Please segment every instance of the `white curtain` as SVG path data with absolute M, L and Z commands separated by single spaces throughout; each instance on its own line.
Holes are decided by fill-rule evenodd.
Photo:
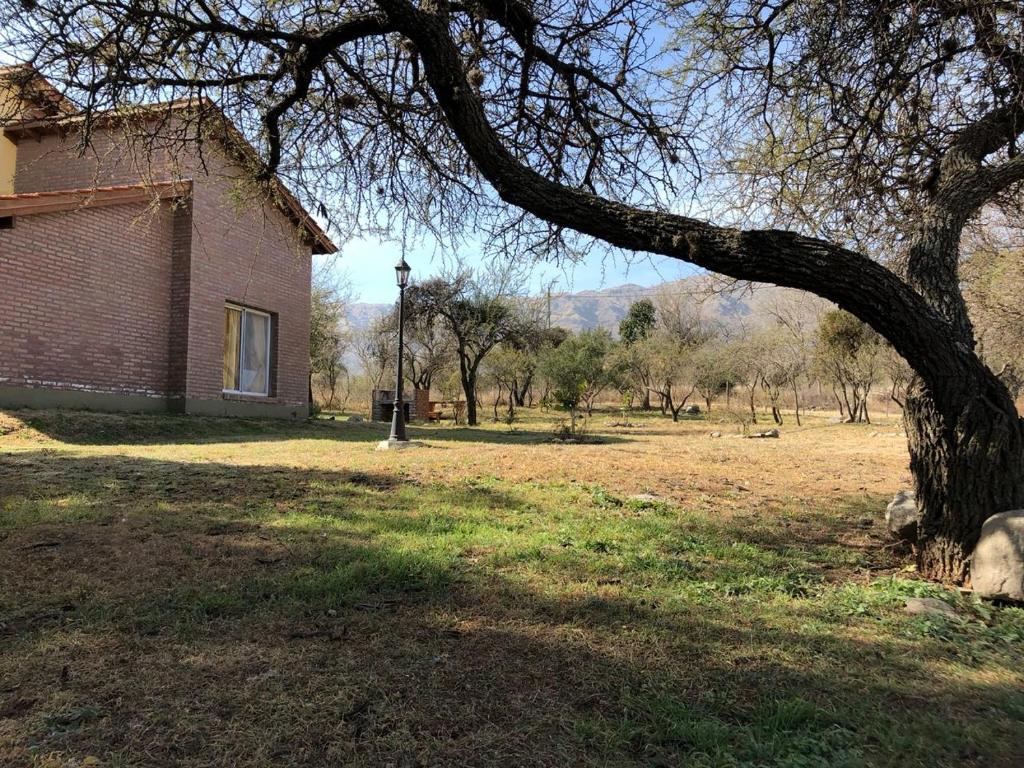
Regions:
M 244 329 L 241 362 L 240 390 L 247 393 L 268 394 L 269 374 L 269 345 L 270 327 L 269 316 L 246 311 L 243 317 Z

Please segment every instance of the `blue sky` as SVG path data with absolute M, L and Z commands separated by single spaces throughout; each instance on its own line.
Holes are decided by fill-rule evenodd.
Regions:
M 542 263 L 534 266 L 527 292 L 538 295 L 551 283 L 554 292 L 575 292 L 615 287 L 627 283 L 650 286 L 692 275 L 698 269 L 680 261 L 659 256 L 633 255 L 629 263 L 622 254 L 606 254 L 594 253 L 583 261 L 561 265 Z M 337 275 L 346 277 L 352 288 L 353 300 L 370 303 L 389 303 L 396 299 L 393 266 L 399 259 L 402 247 L 396 242 L 383 242 L 370 239 L 353 239 L 344 245 L 338 255 L 331 257 L 321 257 L 321 264 Z M 439 273 L 443 266 L 443 260 L 435 243 L 428 241 L 406 251 L 406 259 L 413 270 L 413 279 L 420 280 Z M 472 267 L 486 267 L 486 260 L 463 251 L 463 262 Z

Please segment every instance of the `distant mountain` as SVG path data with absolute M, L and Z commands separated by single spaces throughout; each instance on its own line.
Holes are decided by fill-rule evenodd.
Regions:
M 349 306 L 346 319 L 350 330 L 357 333 L 367 328 L 378 318 L 388 313 L 394 305 L 391 304 L 358 302 Z
M 625 317 L 632 303 L 645 297 L 650 298 L 654 296 L 657 289 L 647 288 L 637 285 L 628 284 L 607 289 L 584 291 L 571 294 L 552 294 L 550 312 L 552 325 L 566 328 L 575 332 L 600 328 L 606 329 L 617 335 L 620 321 Z
M 576 332 L 604 327 L 617 337 L 619 324 L 633 302 L 647 297 L 656 302 L 659 295 L 676 297 L 699 305 L 701 313 L 707 320 L 729 327 L 741 324 L 754 327 L 773 321 L 773 312 L 785 307 L 790 313 L 805 314 L 818 313 L 829 305 L 820 299 L 795 290 L 766 285 L 731 287 L 714 277 L 699 275 L 653 287 L 627 284 L 606 289 L 554 294 L 550 297 L 551 324 Z M 365 329 L 377 318 L 391 310 L 391 304 L 355 303 L 350 308 L 348 318 L 350 328 L 354 331 Z

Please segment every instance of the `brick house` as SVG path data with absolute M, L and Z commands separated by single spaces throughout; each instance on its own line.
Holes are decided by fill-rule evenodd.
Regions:
M 84 121 L 44 80 L 22 68 L 14 71 L 19 79 L 18 98 L 0 82 L 0 166 L 0 406 L 83 407 L 106 410 L 173 411 L 202 414 L 301 417 L 308 414 L 311 254 L 334 253 L 335 246 L 284 186 L 274 179 L 269 188 L 257 187 L 245 169 L 254 150 L 212 105 L 163 104 L 94 120 L 87 150 L 80 150 Z

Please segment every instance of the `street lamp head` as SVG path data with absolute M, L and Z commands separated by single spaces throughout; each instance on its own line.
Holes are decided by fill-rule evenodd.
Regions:
M 411 268 L 402 257 L 397 265 L 396 263 L 395 267 L 397 285 L 401 288 L 407 287 Z

